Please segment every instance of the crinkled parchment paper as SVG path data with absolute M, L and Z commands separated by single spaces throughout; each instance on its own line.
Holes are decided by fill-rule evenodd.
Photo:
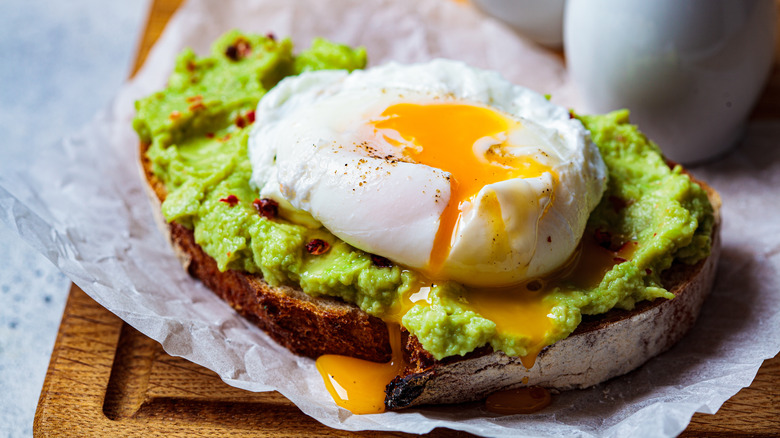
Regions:
M 780 144 L 780 119 L 751 123 L 740 147 L 718 161 L 692 170 L 720 191 L 724 201 L 723 253 L 715 288 L 695 328 L 679 345 L 632 373 L 588 390 L 559 393 L 550 407 L 535 415 L 499 416 L 486 412 L 481 404 L 417 409 L 358 417 L 334 406 L 311 360 L 293 356 L 239 316 L 210 292 L 185 274 L 154 224 L 137 166 L 138 140 L 131 128 L 134 100 L 164 86 L 176 53 L 186 45 L 203 54 L 216 37 L 230 28 L 292 37 L 299 47 L 306 47 L 316 35 L 367 48 L 372 65 L 391 60 L 410 62 L 445 56 L 502 72 L 509 80 L 552 95 L 554 101 L 577 107 L 560 58 L 540 49 L 464 4 L 441 0 L 381 1 L 195 1 L 186 4 L 172 21 L 139 75 L 121 89 L 113 104 L 80 133 L 47 150 L 19 168 L 18 174 L 0 176 L 0 218 L 40 251 L 94 299 L 145 334 L 160 342 L 169 354 L 181 356 L 217 372 L 227 384 L 253 391 L 279 390 L 307 414 L 332 427 L 351 430 L 391 430 L 422 433 L 441 426 L 491 436 L 672 436 L 683 430 L 695 411 L 714 413 L 726 399 L 751 382 L 763 359 L 773 357 L 780 349 L 780 224 Z

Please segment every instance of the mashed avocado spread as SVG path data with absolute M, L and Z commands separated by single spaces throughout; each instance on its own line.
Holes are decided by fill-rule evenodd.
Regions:
M 291 222 L 263 211 L 258 189 L 249 185 L 251 169 L 247 154 L 247 140 L 257 103 L 266 92 L 284 77 L 311 70 L 364 68 L 366 52 L 316 38 L 309 49 L 294 56 L 291 41 L 231 32 L 216 40 L 210 56 L 198 57 L 189 49 L 180 54 L 166 89 L 136 102 L 135 130 L 146 145 L 154 174 L 165 183 L 168 193 L 161 208 L 164 216 L 193 230 L 197 243 L 216 261 L 220 270 L 234 269 L 262 275 L 269 284 L 298 286 L 307 294 L 339 297 L 380 318 L 401 322 L 436 359 L 463 354 L 487 344 L 512 356 L 528 356 L 568 335 L 577 327 L 583 314 L 600 314 L 613 308 L 632 309 L 637 301 L 674 297 L 661 285 L 660 274 L 676 260 L 691 265 L 709 255 L 714 214 L 705 192 L 677 167 L 669 168 L 657 147 L 628 122 L 628 112 L 620 111 L 601 116 L 576 116 L 590 132 L 608 168 L 608 189 L 591 216 L 577 256 L 557 274 L 520 285 L 519 305 L 527 298 L 529 307 L 539 306 L 546 321 L 539 336 L 528 336 L 494 321 L 483 302 L 517 291 L 472 291 L 452 281 L 424 283 L 420 275 L 348 245 L 324 229 Z M 319 238 L 330 247 L 324 254 L 305 247 Z M 426 291 L 424 298 L 410 299 L 419 295 L 422 285 Z

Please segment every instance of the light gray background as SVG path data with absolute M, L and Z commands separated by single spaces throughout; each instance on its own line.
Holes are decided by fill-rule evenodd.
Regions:
M 108 2 L 99 0 L 71 0 L 64 2 L 41 0 L 1 0 L 0 5 L 0 168 L 0 176 L 22 164 L 42 147 L 57 142 L 87 123 L 98 110 L 105 106 L 129 74 L 148 9 L 149 0 L 125 0 Z M 0 437 L 17 437 L 32 436 L 32 426 L 35 410 L 70 284 L 68 279 L 0 222 Z

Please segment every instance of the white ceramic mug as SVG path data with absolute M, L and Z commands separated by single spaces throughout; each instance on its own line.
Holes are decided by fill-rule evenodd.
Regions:
M 563 19 L 565 0 L 471 0 L 475 5 L 486 13 L 508 24 L 518 32 L 540 44 L 553 48 L 560 48 L 563 42 Z
M 723 153 L 736 143 L 743 130 L 745 122 L 761 91 L 770 71 L 774 55 L 776 13 L 774 0 L 568 0 L 564 21 L 564 44 L 568 68 L 585 106 L 584 111 L 598 114 L 625 107 L 631 111 L 631 120 L 673 160 L 688 164 L 703 161 Z

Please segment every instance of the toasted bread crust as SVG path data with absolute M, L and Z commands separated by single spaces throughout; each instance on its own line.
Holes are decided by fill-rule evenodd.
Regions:
M 704 300 L 711 289 L 720 248 L 720 199 L 716 192 L 701 181 L 697 181 L 707 192 L 716 214 L 711 255 L 694 266 L 675 264 L 662 277 L 665 287 L 677 297 L 672 300 L 661 299 L 639 303 L 633 311 L 614 310 L 596 317 L 585 317 L 573 334 L 542 351 L 531 369 L 526 369 L 519 360 L 484 346 L 465 356 L 437 360 L 424 350 L 415 337 L 402 330 L 402 341 L 407 368 L 388 385 L 385 403 L 390 410 L 425 404 L 455 403 L 478 400 L 495 391 L 529 385 L 538 385 L 561 390 L 588 387 L 633 370 L 652 357 L 668 349 L 682 337 L 694 323 Z M 187 271 L 202 282 L 239 312 L 266 332 L 277 342 L 297 354 L 314 358 L 324 354 L 338 354 L 380 362 L 390 361 L 391 353 L 386 325 L 378 318 L 370 316 L 356 306 L 334 298 L 312 297 L 293 287 L 271 287 L 258 275 L 231 270 L 220 272 L 216 263 L 195 241 L 193 232 L 178 223 L 166 223 L 158 207 L 168 194 L 164 185 L 152 172 L 151 163 L 145 155 L 147 145 L 142 144 L 140 162 L 159 225 Z
M 164 184 L 152 173 L 151 164 L 145 154 L 147 145 L 141 145 L 141 169 L 146 180 L 150 198 L 154 204 L 153 208 L 158 225 L 168 239 L 184 268 L 194 277 L 200 280 L 242 315 L 260 327 L 278 343 L 296 354 L 315 358 L 324 354 L 339 354 L 384 363 L 392 358 L 386 324 L 380 319 L 367 314 L 354 305 L 330 297 L 312 297 L 299 290 L 289 287 L 272 287 L 260 276 L 233 270 L 221 272 L 213 258 L 207 255 L 195 241 L 194 232 L 175 222 L 167 223 L 160 212 L 160 205 L 167 195 Z

